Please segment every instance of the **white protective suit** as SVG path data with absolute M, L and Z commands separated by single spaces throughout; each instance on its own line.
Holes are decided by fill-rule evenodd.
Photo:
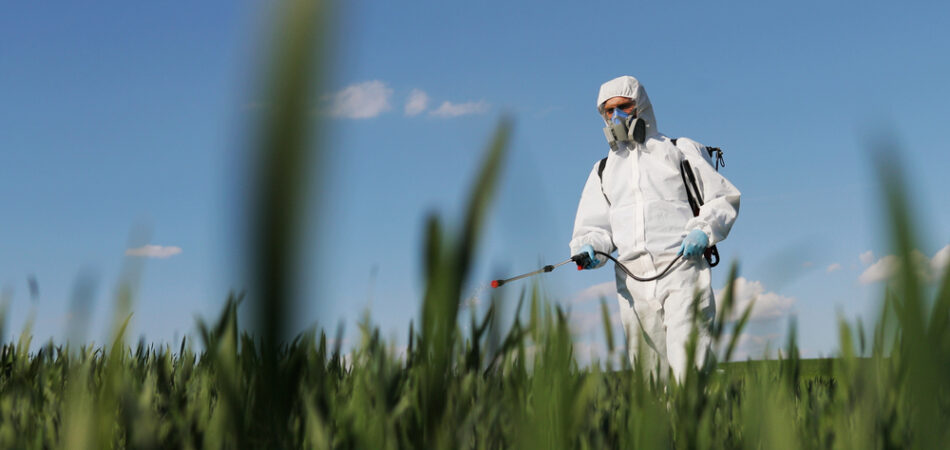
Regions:
M 616 96 L 632 98 L 636 104 L 636 114 L 646 122 L 646 141 L 641 144 L 629 142 L 609 152 L 602 178 L 598 176 L 599 161 L 595 163 L 586 183 L 579 203 L 570 247 L 572 255 L 578 253 L 583 245 L 590 244 L 595 250 L 610 253 L 617 251 L 617 259 L 638 276 L 654 276 L 675 258 L 686 235 L 693 229 L 703 230 L 712 246 L 726 238 L 738 214 L 741 193 L 711 166 L 703 155 L 703 147 L 691 139 L 679 138 L 675 146 L 669 138 L 658 132 L 651 104 L 644 89 L 635 78 L 627 76 L 614 79 L 601 86 L 597 101 L 599 112 L 607 100 Z M 621 318 L 626 334 L 631 364 L 638 355 L 651 368 L 659 367 L 663 378 L 671 366 L 675 377 L 681 381 L 687 367 L 686 346 L 692 326 L 691 303 L 695 294 L 699 295 L 700 333 L 695 364 L 701 364 L 709 346 L 708 327 L 715 315 L 715 303 L 710 283 L 710 268 L 701 255 L 677 264 L 665 277 L 653 282 L 639 282 L 629 278 L 620 269 L 615 270 Z M 679 168 L 680 161 L 685 158 L 694 169 L 704 202 L 697 217 L 693 216 Z

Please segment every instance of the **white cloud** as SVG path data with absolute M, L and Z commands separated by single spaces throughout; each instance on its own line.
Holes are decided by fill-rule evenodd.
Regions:
M 862 264 L 867 265 L 871 264 L 874 259 L 874 255 L 872 251 L 869 250 L 859 255 L 859 260 L 860 260 Z
M 142 247 L 127 249 L 125 253 L 128 256 L 164 259 L 182 253 L 182 248 L 174 246 L 146 245 Z
M 761 282 L 748 280 L 742 277 L 735 279 L 735 300 L 733 308 L 727 321 L 734 321 L 739 319 L 747 307 L 754 302 L 749 321 L 777 319 L 787 314 L 796 302 L 796 298 L 783 296 L 773 292 L 767 292 Z M 716 290 L 716 298 L 721 299 L 726 289 Z
M 946 272 L 948 264 L 950 264 L 950 245 L 947 245 L 937 252 L 931 261 L 931 266 L 937 278 L 942 277 L 945 272 Z
M 410 93 L 405 106 L 405 114 L 408 116 L 414 116 L 420 114 L 428 107 L 429 97 L 425 92 L 419 89 L 413 89 Z
M 373 118 L 390 109 L 389 99 L 394 91 L 381 81 L 373 80 L 348 86 L 342 90 L 329 96 L 331 103 L 329 112 L 331 116 L 343 118 L 358 119 Z
M 888 279 L 896 272 L 898 265 L 898 258 L 893 255 L 889 255 L 880 259 L 865 270 L 858 278 L 859 282 L 863 284 L 868 284 Z
M 807 261 L 802 264 L 803 269 L 804 268 L 809 268 L 813 266 L 814 264 L 814 263 L 810 261 Z
M 609 299 L 614 297 L 617 293 L 616 288 L 616 284 L 614 281 L 610 281 L 590 286 L 580 291 L 573 296 L 568 300 L 569 303 L 574 304 L 585 303 L 591 300 L 598 300 L 601 298 L 605 298 Z
M 484 113 L 488 111 L 489 105 L 484 101 L 455 104 L 448 101 L 445 101 L 436 109 L 429 113 L 434 116 L 448 118 L 462 116 L 462 115 L 479 114 Z
M 901 262 L 897 256 L 893 255 L 888 255 L 881 258 L 865 270 L 858 278 L 859 282 L 863 284 L 868 284 L 887 280 L 894 276 L 900 268 Z M 916 250 L 910 253 L 914 262 L 914 266 L 918 269 L 918 276 L 924 281 L 930 281 L 934 279 L 938 269 L 938 264 L 946 264 L 946 260 L 950 257 L 950 246 L 948 246 L 937 252 L 933 259 L 929 258 L 922 253 Z
M 826 271 L 829 273 L 836 271 L 841 269 L 843 267 L 838 263 L 833 263 L 827 267 Z

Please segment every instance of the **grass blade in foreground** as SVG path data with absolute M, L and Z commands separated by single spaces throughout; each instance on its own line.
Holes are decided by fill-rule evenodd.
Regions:
M 264 97 L 268 106 L 261 110 L 261 128 L 255 152 L 257 188 L 254 193 L 249 241 L 251 250 L 249 262 L 254 284 L 252 298 L 262 334 L 262 373 L 256 379 L 257 407 L 241 422 L 251 424 L 253 435 L 245 435 L 243 440 L 287 447 L 292 441 L 286 439 L 290 430 L 291 397 L 299 394 L 296 390 L 302 366 L 281 360 L 279 353 L 288 333 L 288 318 L 292 312 L 292 292 L 296 285 L 296 251 L 302 241 L 300 230 L 305 211 L 307 170 L 319 157 L 318 145 L 311 145 L 311 140 L 317 132 L 318 124 L 313 115 L 316 103 L 314 99 L 322 83 L 326 25 L 326 3 L 321 0 L 290 0 L 279 3 L 272 54 L 271 72 L 266 74 Z M 242 399 L 232 398 L 229 402 L 237 403 Z

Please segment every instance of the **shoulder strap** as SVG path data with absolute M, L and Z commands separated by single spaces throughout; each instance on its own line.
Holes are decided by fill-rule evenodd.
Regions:
M 600 179 L 602 193 L 604 197 L 607 202 L 608 206 L 611 204 L 605 193 L 603 186 L 603 173 L 605 169 L 607 161 L 607 157 L 601 159 L 599 163 L 597 172 Z
M 690 205 L 694 217 L 698 216 L 703 202 L 700 192 L 698 192 L 698 188 L 691 166 L 687 160 L 683 159 L 680 163 L 680 172 L 686 191 L 688 204 Z

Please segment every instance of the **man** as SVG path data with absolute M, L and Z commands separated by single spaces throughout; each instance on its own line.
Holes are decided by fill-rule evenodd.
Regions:
M 675 377 L 680 381 L 688 368 L 686 347 L 693 324 L 692 301 L 698 301 L 699 338 L 695 363 L 701 365 L 709 346 L 708 328 L 715 315 L 715 304 L 710 283 L 710 268 L 703 256 L 704 250 L 726 238 L 738 214 L 740 192 L 704 159 L 702 145 L 683 137 L 674 142 L 658 132 L 650 100 L 637 79 L 625 75 L 601 85 L 596 105 L 607 126 L 604 130 L 611 147 L 601 174 L 599 161 L 595 163 L 582 192 L 570 246 L 572 255 L 584 252 L 592 259 L 585 269 L 601 267 L 607 259 L 593 252 L 618 253 L 617 259 L 638 277 L 651 277 L 659 273 L 680 253 L 684 258 L 657 281 L 641 282 L 631 279 L 619 268 L 615 269 L 621 319 L 626 333 L 631 364 L 639 356 L 649 368 L 659 367 L 662 378 L 671 367 Z M 680 162 L 685 159 L 692 166 L 704 203 L 695 218 L 687 199 L 686 187 L 680 172 Z

